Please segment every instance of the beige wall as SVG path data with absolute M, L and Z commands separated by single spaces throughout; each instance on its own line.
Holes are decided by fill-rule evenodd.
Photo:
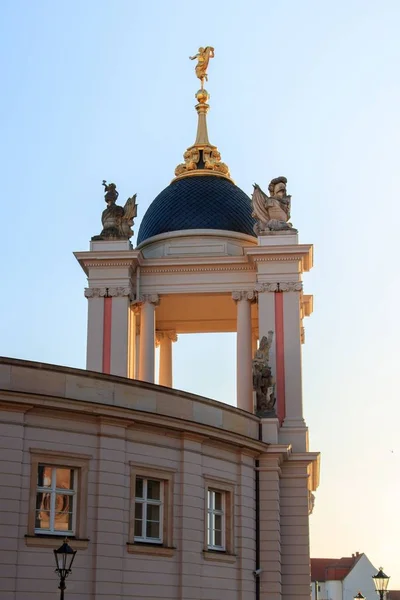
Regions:
M 0 360 L 0 468 L 2 484 L 0 491 L 0 600 L 49 600 L 57 597 L 57 585 L 52 548 L 61 544 L 60 537 L 43 548 L 43 538 L 27 538 L 32 458 L 36 452 L 65 456 L 88 463 L 86 519 L 79 540 L 70 542 L 78 551 L 72 575 L 67 581 L 66 598 L 85 600 L 107 600 L 157 598 L 218 600 L 225 598 L 240 600 L 255 598 L 255 457 L 268 455 L 270 445 L 258 441 L 258 418 L 243 411 L 189 394 L 160 390 L 157 386 L 69 369 L 11 360 Z M 131 500 L 131 469 L 165 471 L 172 483 L 172 540 L 163 555 L 139 551 L 137 547 L 128 546 Z M 266 570 L 260 600 L 271 598 L 293 598 L 290 585 L 287 594 L 280 596 L 281 576 L 272 574 L 274 564 L 280 569 L 280 528 L 289 515 L 286 507 L 280 516 L 279 499 L 279 460 L 273 458 L 274 480 L 263 474 L 262 493 L 266 510 L 271 510 L 270 501 L 275 500 L 273 511 L 260 515 L 265 524 L 262 563 Z M 207 483 L 233 492 L 233 536 L 228 553 L 205 552 L 205 493 Z M 290 511 L 290 524 L 297 514 L 302 518 L 302 548 L 308 552 L 308 520 L 302 508 L 308 491 L 304 468 L 293 489 L 301 510 Z M 302 590 L 307 586 L 306 555 L 302 559 Z M 274 454 L 288 457 L 288 446 L 274 446 Z M 291 489 L 286 478 L 282 500 L 285 506 Z M 296 598 L 307 599 L 307 594 L 299 593 Z M 291 564 L 283 557 L 282 566 Z M 294 540 L 287 538 L 287 549 Z M 282 590 L 286 582 L 282 573 Z

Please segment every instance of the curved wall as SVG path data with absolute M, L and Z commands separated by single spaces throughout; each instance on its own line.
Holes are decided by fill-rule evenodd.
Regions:
M 190 394 L 111 376 L 3 358 L 0 363 L 1 438 L 8 451 L 2 455 L 2 507 L 2 599 L 53 599 L 57 586 L 51 549 L 61 544 L 62 536 L 37 534 L 34 514 L 37 483 L 36 470 L 42 464 L 75 469 L 79 475 L 78 502 L 74 535 L 69 544 L 78 551 L 72 574 L 67 581 L 67 597 L 73 599 L 172 598 L 197 598 L 201 588 L 203 598 L 216 599 L 227 595 L 234 600 L 254 595 L 255 525 L 254 458 L 268 446 L 258 441 L 258 418 L 240 410 Z M 162 545 L 134 542 L 134 483 L 137 476 L 163 480 L 165 495 Z M 206 497 L 208 489 L 222 490 L 226 499 L 226 552 L 210 551 L 206 545 Z

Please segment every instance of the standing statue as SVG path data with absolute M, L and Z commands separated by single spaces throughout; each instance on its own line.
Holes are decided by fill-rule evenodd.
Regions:
M 103 229 L 100 235 L 92 237 L 92 241 L 109 240 L 113 239 L 116 240 L 130 239 L 134 233 L 132 229 L 133 224 L 133 220 L 137 215 L 137 211 L 136 194 L 127 200 L 124 207 L 120 206 L 116 204 L 119 194 L 114 183 L 107 184 L 104 179 L 102 183 L 105 189 L 105 194 L 104 199 L 107 204 L 107 208 L 102 212 L 102 221 Z
M 265 235 L 271 232 L 277 231 L 290 230 L 294 233 L 298 231 L 293 228 L 292 224 L 288 222 L 290 218 L 291 200 L 291 196 L 287 194 L 286 187 L 287 181 L 286 177 L 278 177 L 271 180 L 268 189 L 270 196 L 264 193 L 258 185 L 254 183 L 254 191 L 252 197 L 253 212 L 252 215 L 256 220 L 256 224 L 254 230 L 257 235 Z
M 207 71 L 210 58 L 214 58 L 214 48 L 210 46 L 204 47 L 200 47 L 197 54 L 189 58 L 193 60 L 197 59 L 198 62 L 195 69 L 196 76 L 200 79 L 201 83 L 201 89 L 204 89 L 204 81 L 208 81 Z
M 269 354 L 273 339 L 273 332 L 269 331 L 268 336 L 263 336 L 258 349 L 255 354 L 253 361 L 253 388 L 256 394 L 256 414 L 261 417 L 275 416 L 275 412 L 274 408 L 276 400 L 275 395 L 275 386 L 274 379 L 272 375 L 272 370 L 269 364 Z

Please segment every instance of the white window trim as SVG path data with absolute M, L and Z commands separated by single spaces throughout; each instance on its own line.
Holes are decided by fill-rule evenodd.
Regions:
M 156 478 L 141 476 L 143 475 L 137 475 L 135 479 L 143 479 L 143 498 L 137 498 L 135 493 L 134 504 L 138 503 L 142 504 L 142 532 L 143 536 L 134 536 L 134 542 L 141 542 L 155 544 L 163 544 L 164 514 L 164 504 L 165 500 L 164 495 L 164 481 Z M 147 516 L 147 505 L 156 505 L 160 507 L 159 516 L 159 529 L 160 535 L 156 538 L 146 536 Z M 147 485 L 149 480 L 152 481 L 158 481 L 160 485 L 160 500 L 148 499 L 147 496 Z
M 207 489 L 207 546 L 209 550 L 226 551 L 226 492 L 209 486 Z M 215 516 L 221 516 L 221 546 L 211 542 L 215 540 Z M 215 509 L 214 504 L 215 494 L 221 494 L 221 509 Z M 211 499 L 211 503 L 209 503 L 209 499 Z
M 39 462 L 36 477 L 38 477 L 38 471 L 40 467 L 49 468 L 51 469 L 51 487 L 38 486 L 36 483 L 36 497 L 38 493 L 46 493 L 50 494 L 50 513 L 49 517 L 50 525 L 49 529 L 35 527 L 34 532 L 36 534 L 40 534 L 60 536 L 60 535 L 69 536 L 74 536 L 76 531 L 76 526 L 78 494 L 78 469 L 68 466 L 55 465 L 44 462 Z M 72 529 L 65 530 L 55 528 L 55 503 L 57 495 L 65 495 L 73 497 L 72 508 L 73 506 L 72 517 Z M 73 489 L 56 488 L 56 475 L 57 469 L 67 469 L 73 472 Z M 36 505 L 35 503 L 35 522 L 36 520 Z

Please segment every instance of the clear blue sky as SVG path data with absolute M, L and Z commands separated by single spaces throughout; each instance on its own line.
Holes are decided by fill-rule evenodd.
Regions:
M 169 182 L 185 148 L 194 141 L 196 122 L 193 96 L 198 86 L 189 57 L 202 45 L 214 45 L 216 55 L 208 70 L 212 109 L 209 118 L 210 141 L 219 146 L 237 184 L 250 194 L 253 181 L 265 187 L 273 176 L 286 175 L 292 199 L 292 220 L 303 242 L 315 243 L 315 268 L 305 276 L 305 291 L 315 295 L 315 313 L 306 323 L 306 344 L 304 348 L 304 403 L 312 449 L 322 451 L 321 483 L 312 520 L 312 556 L 341 556 L 361 551 L 392 575 L 393 586 L 400 588 L 400 540 L 399 343 L 399 226 L 397 212 L 399 190 L 400 10 L 399 0 L 298 0 L 275 2 L 269 0 L 223 1 L 212 3 L 118 0 L 1 0 L 0 29 L 2 92 L 0 96 L 2 195 L 0 354 L 79 367 L 85 366 L 86 320 L 85 279 L 71 251 L 88 249 L 89 237 L 99 232 L 103 203 L 102 178 L 116 182 L 123 198 L 138 192 L 139 214 L 135 231 L 149 203 Z M 175 386 L 233 403 L 235 395 L 235 336 L 182 337 L 175 346 Z

